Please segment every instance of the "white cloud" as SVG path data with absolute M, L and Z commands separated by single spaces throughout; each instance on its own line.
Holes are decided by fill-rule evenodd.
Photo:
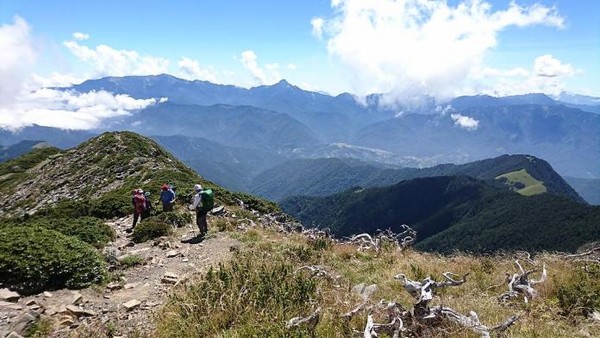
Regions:
M 30 42 L 30 27 L 21 17 L 15 17 L 13 23 L 0 26 L 0 108 L 9 105 L 13 103 L 17 95 L 21 90 L 23 85 L 28 77 L 30 69 L 35 64 L 35 54 Z
M 444 1 L 410 0 L 386 0 L 374 1 L 352 0 L 335 0 L 331 2 L 335 12 L 334 16 L 320 23 L 313 20 L 313 32 L 324 35 L 329 53 L 352 70 L 347 73 L 354 77 L 350 80 L 357 94 L 377 92 L 389 93 L 397 99 L 426 94 L 441 98 L 454 96 L 461 90 L 465 82 L 474 81 L 471 77 L 475 69 L 484 69 L 484 56 L 498 44 L 497 35 L 509 26 L 547 25 L 561 28 L 564 20 L 554 9 L 537 4 L 522 7 L 512 1 L 506 10 L 492 11 L 490 4 L 481 0 L 461 1 L 453 6 Z
M 88 79 L 70 74 L 65 74 L 56 72 L 52 72 L 46 76 L 42 76 L 38 74 L 32 74 L 32 78 L 35 88 L 46 87 L 68 87 L 74 84 L 83 82 Z
M 39 125 L 64 129 L 79 129 L 86 130 L 99 127 L 104 120 L 108 118 L 132 114 L 132 111 L 143 109 L 156 103 L 156 99 L 135 99 L 125 95 L 114 95 L 105 91 L 83 93 L 45 89 L 40 89 L 36 91 L 20 95 L 11 107 L 0 107 L 0 128 L 14 130 L 35 124 Z
M 482 69 L 476 70 L 472 73 L 472 77 L 483 83 L 488 83 L 487 87 L 473 88 L 469 94 L 482 93 L 498 96 L 515 95 L 531 93 L 543 93 L 551 95 L 558 95 L 565 90 L 565 78 L 578 74 L 580 71 L 575 69 L 572 65 L 564 63 L 550 55 L 542 55 L 533 60 L 532 68 L 528 70 L 520 67 L 506 70 L 496 69 L 487 67 Z
M 72 35 L 75 40 L 80 40 L 78 41 L 85 40 L 89 39 L 90 36 L 87 34 L 79 32 L 76 32 L 72 34 Z
M 478 129 L 479 121 L 474 119 L 474 118 L 466 116 L 459 114 L 452 114 L 450 115 L 455 124 L 456 125 L 462 128 L 469 130 L 474 130 Z
M 312 30 L 312 34 L 318 38 L 321 39 L 323 35 L 323 27 L 325 22 L 323 18 L 313 18 L 311 21 Z
M 257 55 L 251 50 L 246 50 L 241 55 L 241 62 L 244 67 L 248 70 L 253 78 L 258 84 L 263 85 L 273 84 L 281 79 L 281 76 L 278 71 L 278 64 L 269 64 L 265 65 L 264 69 L 259 66 L 258 61 Z
M 183 57 L 178 63 L 180 76 L 186 79 L 193 80 L 203 80 L 208 81 L 215 82 L 216 78 L 216 74 L 213 70 L 205 68 L 201 68 L 198 61 L 185 57 Z
M 537 76 L 548 77 L 569 76 L 575 74 L 575 68 L 569 64 L 564 64 L 559 60 L 555 58 L 551 55 L 544 55 L 535 59 L 534 64 L 534 69 Z
M 103 45 L 98 45 L 93 49 L 81 44 L 76 41 L 69 40 L 64 42 L 64 46 L 68 48 L 71 53 L 82 61 L 86 62 L 92 66 L 93 70 L 93 76 L 116 76 L 139 75 L 154 75 L 168 72 L 169 61 L 163 58 L 151 56 L 142 56 L 135 51 L 125 50 L 117 50 L 109 46 Z

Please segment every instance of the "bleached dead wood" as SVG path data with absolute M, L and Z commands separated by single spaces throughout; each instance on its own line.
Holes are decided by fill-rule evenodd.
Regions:
M 403 328 L 403 322 L 401 318 L 397 317 L 393 318 L 391 322 L 386 324 L 382 324 L 374 323 L 372 315 L 368 315 L 367 323 L 366 323 L 364 332 L 363 337 L 366 338 L 378 337 L 378 334 L 384 332 L 390 335 L 395 338 L 399 337 L 399 335 Z
M 576 254 L 564 255 L 565 258 L 572 259 L 576 262 L 591 263 L 600 264 L 600 246 L 596 246 L 596 247 L 584 252 Z
M 391 229 L 382 230 L 378 230 L 377 234 L 371 236 L 370 234 L 364 233 L 358 234 L 348 239 L 348 242 L 358 246 L 358 251 L 374 250 L 378 252 L 381 250 L 383 243 L 387 242 L 389 243 L 393 243 L 400 249 L 406 248 L 414 243 L 416 239 L 416 232 L 406 224 L 402 224 L 401 227 L 402 231 L 398 233 L 393 232 Z
M 288 329 L 301 326 L 301 325 L 305 325 L 309 331 L 313 331 L 318 323 L 320 319 L 320 315 L 321 309 L 319 306 L 312 314 L 306 317 L 300 317 L 302 316 L 295 317 L 289 320 L 286 324 L 286 328 Z
M 337 277 L 338 276 L 333 276 L 328 272 L 326 270 L 324 266 L 316 265 L 312 265 L 308 266 L 303 266 L 295 270 L 295 273 L 302 270 L 308 270 L 312 273 L 311 277 L 327 277 L 331 279 L 333 279 Z
M 418 322 L 426 324 L 428 320 L 439 319 L 443 319 L 448 320 L 478 333 L 483 337 L 490 337 L 490 331 L 501 331 L 505 330 L 517 320 L 516 316 L 510 318 L 502 324 L 490 328 L 480 322 L 477 314 L 472 310 L 468 316 L 459 313 L 451 308 L 443 306 L 429 307 L 429 303 L 433 298 L 436 289 L 445 287 L 461 285 L 466 282 L 467 273 L 463 275 L 460 280 L 456 274 L 449 272 L 443 274 L 445 281 L 436 282 L 430 276 L 421 281 L 414 281 L 409 279 L 403 274 L 398 274 L 394 277 L 403 283 L 404 287 L 416 300 L 412 312 L 412 318 Z
M 440 316 L 471 330 L 481 335 L 482 338 L 489 338 L 492 331 L 502 332 L 515 323 L 518 318 L 516 315 L 509 318 L 504 322 L 491 328 L 481 323 L 477 315 L 474 311 L 470 311 L 469 316 L 461 314 L 450 308 L 439 305 L 431 309 L 431 314 Z
M 369 301 L 365 301 L 355 308 L 349 311 L 342 315 L 340 316 L 347 321 L 351 321 L 355 314 L 357 313 L 367 306 L 368 302 Z
M 529 299 L 533 299 L 537 297 L 537 292 L 533 287 L 534 285 L 545 282 L 547 275 L 547 270 L 545 264 L 543 264 L 542 273 L 539 280 L 531 279 L 530 280 L 529 275 L 537 271 L 537 269 L 526 271 L 519 262 L 517 259 L 515 263 L 519 269 L 520 273 L 516 273 L 512 275 L 508 274 L 507 273 L 508 291 L 499 296 L 499 299 L 503 304 L 511 299 L 519 297 L 519 295 L 523 296 L 525 303 L 528 303 Z

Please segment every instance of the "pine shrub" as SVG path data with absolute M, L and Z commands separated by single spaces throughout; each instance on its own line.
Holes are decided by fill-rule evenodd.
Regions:
M 139 223 L 138 223 L 133 232 L 132 239 L 135 243 L 140 243 L 156 238 L 163 236 L 167 236 L 173 233 L 173 229 L 171 225 L 160 220 L 155 217 L 150 217 Z
M 0 230 L 0 275 L 0 283 L 23 294 L 32 294 L 65 287 L 75 289 L 87 287 L 94 283 L 100 283 L 107 277 L 105 264 L 102 258 L 92 246 L 74 237 L 67 236 L 57 231 L 51 230 L 36 226 L 2 226 Z
M 75 237 L 97 248 L 102 248 L 110 241 L 114 239 L 115 233 L 113 229 L 97 218 L 91 217 L 65 218 L 55 218 L 45 217 L 32 219 L 25 223 L 25 225 L 38 226 L 48 229 L 57 231 L 65 235 Z

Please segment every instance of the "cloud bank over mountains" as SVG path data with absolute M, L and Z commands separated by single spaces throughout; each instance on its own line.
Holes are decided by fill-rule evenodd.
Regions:
M 507 9 L 493 11 L 489 3 L 482 1 L 462 1 L 453 6 L 444 1 L 409 0 L 399 1 L 391 0 L 373 1 L 351 0 L 333 0 L 334 15 L 328 18 L 314 18 L 312 22 L 313 34 L 325 42 L 330 55 L 349 68 L 350 80 L 358 93 L 366 94 L 375 92 L 390 93 L 393 99 L 401 100 L 413 96 L 425 94 L 440 98 L 447 98 L 463 94 L 489 93 L 496 94 L 516 94 L 514 85 L 525 81 L 528 87 L 518 86 L 520 93 L 539 92 L 559 86 L 557 78 L 573 75 L 573 68 L 550 55 L 541 56 L 534 61 L 534 70 L 518 69 L 500 70 L 486 66 L 486 55 L 498 45 L 498 35 L 506 28 L 542 25 L 558 28 L 564 27 L 564 20 L 555 9 L 538 4 L 520 6 L 512 1 Z M 500 82 L 489 83 L 492 78 Z
M 563 29 L 565 20 L 555 8 L 537 4 L 521 6 L 512 1 L 506 9 L 493 9 L 489 2 L 478 0 L 452 2 L 420 0 L 389 0 L 373 1 L 351 0 L 331 0 L 333 15 L 315 18 L 307 22 L 307 32 L 327 50 L 332 61 L 343 70 L 344 81 L 358 97 L 374 93 L 386 93 L 383 103 L 408 102 L 424 95 L 445 99 L 460 95 L 487 94 L 500 96 L 540 92 L 556 96 L 565 90 L 564 80 L 583 71 L 549 54 L 539 55 L 528 64 L 502 69 L 490 66 L 486 58 L 499 45 L 499 35 L 510 27 L 547 26 L 553 29 Z M 104 76 L 150 75 L 166 73 L 189 80 L 203 80 L 221 84 L 232 84 L 244 87 L 273 84 L 293 73 L 304 71 L 288 60 L 266 63 L 260 62 L 258 53 L 251 49 L 244 49 L 232 57 L 246 73 L 246 80 L 238 82 L 240 75 L 229 69 L 217 69 L 191 57 L 182 55 L 176 60 L 126 49 L 120 49 L 104 44 L 93 44 L 89 32 L 77 31 L 59 47 L 85 68 L 81 73 L 53 71 L 44 75 L 34 74 L 35 65 L 45 56 L 33 42 L 32 29 L 23 18 L 15 17 L 13 22 L 0 26 L 0 127 L 15 129 L 34 123 L 58 124 L 47 116 L 63 116 L 62 128 L 94 128 L 101 118 L 125 113 L 153 103 L 148 101 L 131 102 L 108 93 L 96 93 L 98 106 L 77 106 L 78 98 L 66 98 L 54 93 L 56 101 L 51 100 L 49 91 L 39 92 L 40 88 L 69 85 Z M 310 91 L 322 91 L 331 78 L 324 78 L 322 83 L 293 83 Z M 463 127 L 474 128 L 468 123 L 456 122 Z M 59 105 L 60 100 L 72 103 Z M 101 107 L 107 110 L 100 114 Z

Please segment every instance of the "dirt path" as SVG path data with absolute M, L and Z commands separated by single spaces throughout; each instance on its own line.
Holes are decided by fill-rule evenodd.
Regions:
M 212 231 L 202 240 L 187 240 L 197 235 L 197 227 L 190 225 L 175 230 L 175 235 L 139 244 L 132 243 L 125 230 L 131 225 L 131 216 L 110 223 L 117 233 L 117 239 L 104 250 L 120 260 L 127 256 L 133 255 L 143 260 L 144 264 L 122 270 L 118 268 L 117 273 L 121 278 L 109 284 L 106 288 L 94 287 L 78 291 L 60 290 L 20 298 L 16 304 L 22 307 L 21 313 L 32 310 L 41 314 L 42 318 L 48 318 L 55 324 L 51 337 L 86 336 L 85 330 L 92 329 L 95 334 L 108 331 L 115 337 L 128 337 L 135 333 L 147 332 L 152 329 L 151 315 L 164 304 L 170 292 L 175 285 L 186 282 L 192 277 L 206 271 L 212 265 L 232 258 L 232 248 L 238 247 L 241 243 L 223 234 Z M 15 319 L 8 314 L 3 317 L 9 326 L 14 325 Z

